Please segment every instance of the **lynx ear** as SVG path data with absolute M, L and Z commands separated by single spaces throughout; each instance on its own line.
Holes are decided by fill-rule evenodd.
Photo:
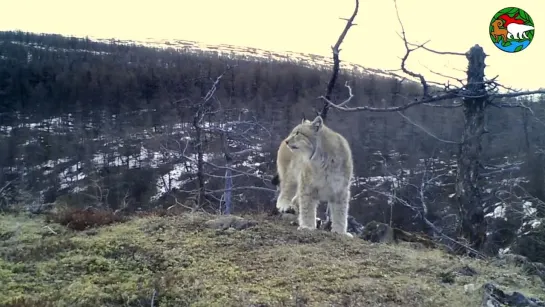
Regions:
M 304 112 L 302 114 L 302 119 L 301 123 L 303 123 L 307 120 L 306 119 Z
M 315 131 L 319 131 L 322 128 L 323 124 L 323 120 L 321 116 L 317 116 L 312 122 L 311 125 L 314 127 Z

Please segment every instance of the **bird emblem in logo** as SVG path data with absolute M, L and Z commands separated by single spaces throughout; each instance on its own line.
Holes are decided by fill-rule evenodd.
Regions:
M 527 48 L 531 43 L 534 37 L 535 30 L 533 20 L 527 12 L 517 7 L 507 7 L 497 12 L 492 19 L 490 23 L 489 30 L 490 37 L 495 46 L 501 50 L 508 53 L 514 53 L 519 52 Z

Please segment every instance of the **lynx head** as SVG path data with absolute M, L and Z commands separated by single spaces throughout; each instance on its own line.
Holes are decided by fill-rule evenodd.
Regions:
M 308 153 L 311 157 L 316 150 L 317 140 L 320 133 L 323 127 L 323 120 L 321 116 L 317 116 L 313 121 L 303 119 L 301 123 L 294 128 L 288 137 L 285 141 L 287 146 L 292 152 L 303 153 Z

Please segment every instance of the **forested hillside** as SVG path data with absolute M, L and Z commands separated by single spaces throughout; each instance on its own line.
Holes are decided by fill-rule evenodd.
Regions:
M 77 206 L 91 206 L 133 211 L 155 207 L 190 206 L 198 193 L 206 194 L 205 210 L 216 212 L 222 210 L 225 172 L 230 169 L 232 176 L 234 212 L 272 210 L 275 187 L 269 181 L 275 173 L 275 157 L 278 144 L 302 117 L 313 118 L 324 103 L 318 97 L 324 94 L 331 67 L 304 62 L 251 56 L 252 50 L 232 52 L 185 51 L 181 48 L 146 47 L 128 43 L 106 43 L 87 39 L 19 32 L 0 32 L 0 186 L 3 206 L 24 206 L 32 210 L 55 201 Z M 361 112 L 347 113 L 331 110 L 327 120 L 329 126 L 346 136 L 352 147 L 355 165 L 355 180 L 350 213 L 363 223 L 374 220 L 412 231 L 429 232 L 429 228 L 413 210 L 427 203 L 427 219 L 454 238 L 458 229 L 458 208 L 453 196 L 457 153 L 464 121 L 461 109 L 420 105 L 403 112 Z M 493 252 L 509 247 L 536 260 L 543 260 L 545 245 L 537 237 L 544 236 L 543 223 L 545 192 L 545 135 L 541 132 L 545 125 L 545 96 L 528 102 L 531 108 L 492 108 L 487 111 L 487 131 L 483 144 L 483 196 L 489 227 L 488 251 Z M 345 63 L 333 95 L 342 100 L 348 94 L 342 84 L 348 81 L 355 95 L 350 104 L 382 107 L 401 105 L 419 93 L 418 85 L 368 73 Z M 203 101 L 210 105 L 204 112 Z

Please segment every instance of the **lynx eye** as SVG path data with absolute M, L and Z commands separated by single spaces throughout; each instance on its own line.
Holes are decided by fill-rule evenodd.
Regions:
M 299 131 L 298 130 L 295 134 L 295 135 L 299 135 Z

